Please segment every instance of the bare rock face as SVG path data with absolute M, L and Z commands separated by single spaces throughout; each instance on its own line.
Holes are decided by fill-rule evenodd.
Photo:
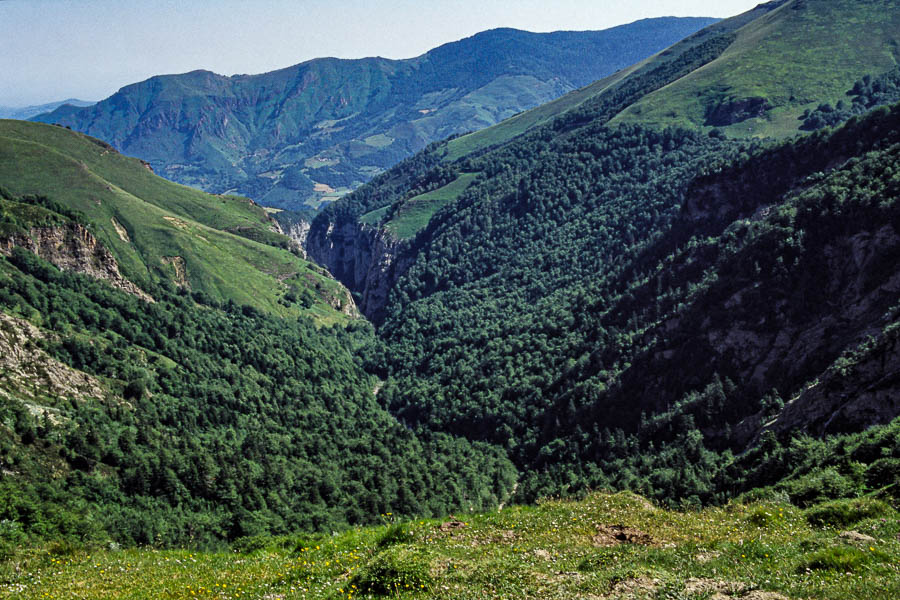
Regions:
M 138 297 L 147 302 L 154 302 L 152 297 L 121 275 L 115 258 L 93 235 L 88 229 L 79 224 L 71 224 L 64 227 L 46 228 L 32 228 L 27 235 L 18 234 L 0 240 L 0 253 L 8 257 L 16 246 L 30 251 L 61 269 L 84 274 L 106 281 L 114 287 Z
M 286 231 L 280 231 L 293 240 L 299 247 L 304 258 L 307 258 L 306 244 L 311 225 L 305 221 L 301 221 L 291 225 Z
M 39 405 L 45 397 L 69 398 L 79 401 L 103 400 L 107 395 L 100 381 L 94 377 L 64 365 L 39 348 L 35 342 L 45 338 L 45 333 L 27 321 L 0 312 L 0 372 L 5 374 L 0 383 L 0 395 L 17 397 L 37 416 L 46 411 L 51 420 L 57 418 L 57 410 Z
M 413 257 L 404 251 L 404 244 L 396 239 L 388 232 L 382 229 L 377 232 L 375 236 L 371 261 L 367 272 L 362 294 L 361 305 L 365 314 L 375 322 L 380 322 L 383 316 L 383 310 L 387 303 L 390 291 L 399 278 L 408 270 L 413 261 Z
M 407 250 L 405 243 L 395 238 L 387 230 L 379 229 L 360 223 L 344 223 L 336 225 L 331 223 L 327 229 L 307 232 L 306 249 L 309 258 L 326 268 L 359 298 L 359 308 L 365 316 L 377 323 L 381 319 L 391 288 L 413 262 Z

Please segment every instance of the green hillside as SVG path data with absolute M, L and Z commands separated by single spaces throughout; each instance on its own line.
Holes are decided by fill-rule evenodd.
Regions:
M 108 141 L 120 151 L 149 161 L 157 172 L 172 180 L 220 193 L 235 191 L 268 206 L 297 209 L 336 199 L 434 141 L 480 129 L 556 98 L 640 60 L 715 21 L 707 18 L 662 18 L 644 20 L 603 31 L 536 33 L 507 29 L 490 30 L 434 49 L 421 56 L 404 60 L 370 58 L 357 60 L 319 59 L 264 74 L 226 77 L 203 71 L 154 78 L 125 87 L 112 96 L 86 109 L 66 106 L 35 119 L 50 123 L 59 123 Z
M 406 201 L 385 223 L 385 227 L 400 239 L 405 239 L 413 236 L 420 230 L 426 226 L 433 215 L 440 209 L 456 200 L 476 177 L 475 173 L 462 173 L 459 177 L 447 184 L 435 190 L 414 197 Z M 368 217 L 370 221 L 376 217 L 376 213 L 369 213 Z
M 731 135 L 780 137 L 798 132 L 801 112 L 825 102 L 836 103 L 865 74 L 877 75 L 900 63 L 900 14 L 891 0 L 865 2 L 857 0 L 789 0 L 769 3 L 773 10 L 737 30 L 735 42 L 715 61 L 633 104 L 612 122 L 664 126 L 668 125 L 722 127 Z
M 872 11 L 872 4 L 834 1 L 770 3 L 704 30 L 614 79 L 598 83 L 599 94 L 556 101 L 562 113 L 526 113 L 504 125 L 427 148 L 316 217 L 309 234 L 312 255 L 344 277 L 370 264 L 403 265 L 394 272 L 372 268 L 364 279 L 346 280 L 365 302 L 361 308 L 377 322 L 380 344 L 366 366 L 385 381 L 378 397 L 403 421 L 503 447 L 522 473 L 517 498 L 529 500 L 591 487 L 629 488 L 658 499 L 715 502 L 754 487 L 778 484 L 806 449 L 803 435 L 824 439 L 888 422 L 898 415 L 895 278 L 900 271 L 896 176 L 899 106 L 877 106 L 896 100 L 896 70 L 884 67 L 866 36 L 897 11 Z M 807 86 L 815 111 L 792 115 L 791 131 L 833 125 L 813 135 L 779 141 L 724 135 L 721 129 L 694 123 L 682 128 L 621 121 L 622 112 L 701 75 L 740 50 L 743 62 L 732 64 L 728 76 L 780 61 L 782 81 Z M 832 83 L 818 84 L 814 53 L 787 62 L 776 41 L 802 47 L 804 24 L 826 13 L 846 17 L 812 33 L 859 45 L 833 89 L 846 100 L 842 109 L 812 100 Z M 422 200 L 439 196 L 449 201 L 427 219 L 409 219 L 401 242 L 379 263 L 366 254 L 366 237 L 351 235 L 357 220 L 384 225 Z M 820 474 L 827 498 L 897 486 L 895 463 L 880 474 L 859 478 L 844 467 Z M 476 174 L 464 189 L 445 194 L 463 174 Z M 897 443 L 884 440 L 884 459 L 893 462 Z M 879 41 L 890 54 L 894 29 Z M 861 459 L 863 470 L 880 459 Z M 343 238 L 327 238 L 333 225 Z M 809 79 L 799 74 L 809 62 Z
M 140 286 L 153 286 L 165 280 L 218 300 L 231 300 L 283 315 L 306 313 L 326 323 L 343 317 L 329 305 L 342 302 L 340 284 L 320 273 L 319 269 L 289 252 L 289 240 L 276 232 L 264 210 L 243 197 L 214 196 L 164 180 L 150 172 L 139 160 L 125 157 L 101 141 L 59 127 L 19 121 L 0 121 L 0 184 L 14 195 L 43 195 L 84 215 L 99 240 L 113 252 L 124 274 Z M 284 300 L 286 293 L 292 288 L 312 290 L 315 300 L 307 308 Z
M 876 75 L 900 63 L 899 43 L 900 19 L 890 2 L 862 3 L 850 1 L 804 0 L 798 2 L 768 2 L 744 14 L 717 23 L 658 54 L 604 79 L 488 128 L 448 141 L 448 161 L 506 142 L 530 129 L 548 122 L 589 99 L 614 92 L 615 86 L 642 68 L 653 68 L 709 36 L 730 32 L 738 34 L 734 43 L 716 60 L 637 101 L 612 120 L 610 124 L 631 123 L 659 126 L 721 127 L 734 136 L 782 136 L 796 133 L 801 126 L 800 114 L 822 103 L 836 104 L 862 75 Z M 741 114 L 742 107 L 764 112 L 763 116 Z M 751 101 L 757 98 L 766 100 L 764 109 L 762 103 Z
M 900 524 L 896 511 L 878 499 L 816 506 L 803 511 L 783 502 L 732 503 L 725 507 L 683 512 L 664 510 L 633 494 L 592 493 L 580 501 L 549 500 L 532 507 L 512 506 L 500 512 L 469 514 L 457 518 L 401 521 L 388 514 L 382 527 L 355 529 L 332 535 L 295 535 L 276 539 L 244 538 L 231 554 L 189 551 L 52 549 L 26 554 L 1 572 L 0 597 L 30 599 L 75 597 L 87 600 L 106 598 L 218 598 L 350 599 L 359 598 L 459 599 L 482 598 L 643 600 L 648 599 L 703 599 L 786 600 L 807 598 L 891 600 L 900 593 L 896 561 L 900 546 L 896 537 Z
M 210 196 L 157 179 L 138 161 L 62 127 L 0 122 L 0 230 L 8 234 L 85 222 L 157 300 L 151 304 L 80 274 L 59 270 L 20 247 L 0 251 L 0 597 L 426 598 L 579 598 L 585 600 L 710 600 L 893 599 L 900 594 L 900 98 L 894 9 L 882 0 L 789 0 L 772 2 L 716 24 L 597 83 L 491 129 L 425 147 L 318 213 L 305 238 L 314 268 L 284 248 L 264 211 L 240 198 Z M 111 99 L 101 110 L 126 108 L 129 93 L 167 136 L 174 105 L 215 114 L 213 99 L 184 93 L 194 85 L 220 91 L 259 80 L 199 73 L 148 81 Z M 380 88 L 394 62 L 356 62 L 320 61 L 304 66 L 337 85 L 290 88 L 306 100 Z M 425 55 L 457 65 L 450 74 L 509 98 L 512 80 L 493 78 L 497 48 L 479 38 Z M 366 316 L 343 327 L 320 327 L 300 315 L 323 308 L 329 297 L 324 267 L 347 283 Z M 192 141 L 216 148 L 255 118 L 274 123 L 280 91 L 244 104 L 252 119 L 207 120 Z M 308 185 L 306 171 L 337 168 L 336 155 L 302 156 L 304 168 L 288 174 L 292 185 Z M 324 135 L 357 127 L 350 113 L 315 114 Z M 389 148 L 384 132 L 360 130 L 347 152 Z M 546 39 L 500 29 L 487 38 L 535 50 Z M 567 35 L 574 56 L 585 48 Z
M 319 327 L 309 319 L 274 317 L 246 305 L 211 300 L 207 295 L 156 288 L 152 304 L 81 274 L 61 271 L 18 247 L 0 261 L 0 504 L 0 564 L 8 564 L 23 547 L 49 543 L 222 547 L 241 536 L 335 529 L 377 521 L 380 512 L 438 516 L 455 510 L 490 509 L 509 496 L 516 471 L 501 452 L 442 434 L 417 436 L 386 412 L 373 395 L 374 379 L 362 370 L 354 354 L 371 339 L 371 328 L 357 320 L 344 327 Z M 24 202 L 0 202 L 4 224 L 48 224 L 48 208 L 31 206 Z

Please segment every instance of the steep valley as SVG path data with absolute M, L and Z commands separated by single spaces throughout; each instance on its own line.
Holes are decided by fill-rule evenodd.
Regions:
M 207 193 L 167 181 L 101 139 L 47 124 L 0 120 L 0 597 L 41 598 L 70 592 L 80 597 L 437 598 L 731 599 L 894 598 L 900 593 L 900 122 L 897 12 L 881 0 L 778 0 L 689 33 L 650 57 L 645 52 L 616 72 L 570 64 L 595 82 L 472 134 L 420 124 L 461 111 L 461 97 L 506 91 L 529 76 L 560 93 L 577 85 L 548 78 L 542 55 L 514 68 L 515 52 L 551 38 L 498 29 L 411 61 L 315 61 L 263 76 L 220 77 L 206 72 L 150 79 L 88 109 L 59 109 L 53 119 L 102 119 L 115 146 L 153 149 L 152 168 L 196 185 L 249 190 L 288 209 L 265 208 L 247 197 Z M 458 93 L 416 84 L 399 102 L 397 73 L 438 67 L 438 56 L 455 59 Z M 401 153 L 363 122 L 363 99 L 397 112 L 382 122 L 412 133 Z M 383 166 L 345 181 L 311 176 L 351 165 L 361 140 L 385 153 Z M 300 189 L 334 193 L 341 183 L 358 188 L 316 210 L 294 206 Z M 470 63 L 492 57 L 500 44 L 512 61 L 483 74 Z M 196 154 L 171 162 L 168 154 L 190 128 Z M 248 145 L 241 166 L 222 147 L 223 140 Z M 311 136 L 319 150 L 309 155 L 285 131 Z M 519 111 L 528 102 L 490 112 L 479 127 Z M 144 103 L 138 119 L 122 108 L 137 97 Z M 585 38 L 561 35 L 569 56 Z M 198 125 L 188 108 L 213 116 Z

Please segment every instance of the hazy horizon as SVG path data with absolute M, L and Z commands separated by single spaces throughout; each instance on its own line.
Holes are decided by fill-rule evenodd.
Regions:
M 344 0 L 336 2 L 273 0 L 258 2 L 224 0 L 214 4 L 197 0 L 152 0 L 125 7 L 114 0 L 0 0 L 0 34 L 6 42 L 0 61 L 0 106 L 19 107 L 44 104 L 71 98 L 99 102 L 122 87 L 158 75 L 204 69 L 225 75 L 264 73 L 319 57 L 356 58 L 375 56 L 398 59 L 415 57 L 439 45 L 502 26 L 537 32 L 565 30 L 602 30 L 642 19 L 665 16 L 729 17 L 754 7 L 760 0 L 725 0 L 712 6 L 700 1 L 640 0 L 617 6 L 605 6 L 589 0 L 560 0 L 550 5 L 539 0 L 480 2 L 473 0 L 435 0 L 427 4 L 405 0 Z

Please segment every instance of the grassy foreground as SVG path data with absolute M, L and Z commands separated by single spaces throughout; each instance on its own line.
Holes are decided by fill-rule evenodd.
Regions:
M 877 500 L 842 500 L 802 510 L 789 504 L 769 503 L 738 504 L 687 512 L 666 511 L 633 494 L 594 493 L 581 501 L 546 501 L 535 507 L 511 507 L 499 512 L 436 520 L 391 523 L 391 515 L 385 515 L 386 525 L 327 535 L 311 535 L 277 539 L 243 539 L 231 553 L 207 553 L 184 550 L 76 550 L 60 546 L 22 552 L 1 566 L 0 598 L 54 598 L 255 598 L 259 599 L 404 597 L 409 598 L 583 598 L 722 599 L 839 598 L 891 599 L 900 597 L 900 518 L 888 504 Z

